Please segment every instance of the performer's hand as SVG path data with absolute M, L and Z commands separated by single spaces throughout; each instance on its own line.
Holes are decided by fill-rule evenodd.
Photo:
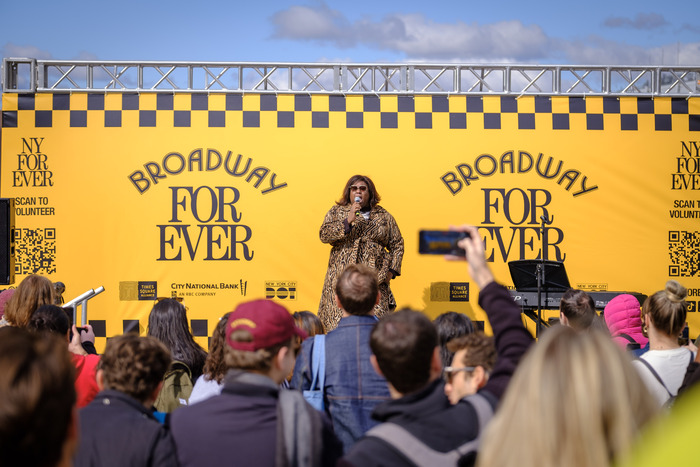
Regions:
M 357 218 L 356 213 L 360 211 L 362 206 L 360 202 L 353 202 L 352 206 L 351 204 L 350 212 L 348 216 L 348 223 L 350 223 L 354 222 Z

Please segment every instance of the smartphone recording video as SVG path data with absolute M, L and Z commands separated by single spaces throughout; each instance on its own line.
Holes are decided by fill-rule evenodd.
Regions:
M 419 230 L 419 254 L 425 254 L 444 255 L 465 256 L 465 250 L 456 245 L 460 240 L 470 235 L 466 232 L 430 230 Z

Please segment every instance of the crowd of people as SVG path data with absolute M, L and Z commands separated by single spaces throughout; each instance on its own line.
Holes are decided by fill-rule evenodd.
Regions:
M 496 281 L 487 263 L 483 243 L 475 226 L 457 227 L 470 235 L 459 242 L 466 259 L 467 273 L 479 289 L 478 303 L 486 313 L 493 335 L 488 336 L 464 314 L 449 311 L 431 321 L 419 310 L 394 310 L 389 281 L 399 274 L 404 243 L 392 217 L 378 206 L 379 198 L 370 178 L 358 176 L 349 179 L 342 198 L 324 219 L 320 237 L 334 246 L 318 315 L 307 311 L 292 313 L 274 301 L 261 299 L 242 303 L 219 319 L 206 352 L 191 336 L 185 305 L 176 299 L 157 300 L 150 312 L 146 337 L 134 332 L 109 338 L 103 353 L 97 356 L 90 327 L 78 329 L 65 309 L 59 306 L 52 282 L 42 276 L 30 275 L 15 288 L 0 294 L 0 449 L 0 465 L 57 466 L 209 466 L 213 465 L 298 466 L 607 466 L 635 459 L 642 435 L 689 405 L 700 376 L 700 358 L 695 345 L 678 341 L 686 320 L 685 288 L 673 279 L 641 305 L 634 296 L 623 294 L 610 301 L 600 317 L 588 293 L 571 289 L 561 299 L 559 324 L 545 330 L 536 343 L 507 289 Z

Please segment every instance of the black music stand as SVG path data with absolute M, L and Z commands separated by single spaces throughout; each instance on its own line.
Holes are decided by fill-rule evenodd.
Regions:
M 541 313 L 542 307 L 542 293 L 553 292 L 562 292 L 570 289 L 570 283 L 563 262 L 552 261 L 548 260 L 517 260 L 508 263 L 515 290 L 522 292 L 537 292 L 537 305 L 538 311 L 537 316 L 536 337 L 538 337 L 542 323 Z

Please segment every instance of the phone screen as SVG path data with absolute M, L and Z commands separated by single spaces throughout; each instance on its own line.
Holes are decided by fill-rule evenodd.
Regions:
M 467 232 L 428 230 L 419 230 L 419 253 L 424 254 L 465 256 L 465 251 L 457 246 L 458 241 L 468 236 Z

